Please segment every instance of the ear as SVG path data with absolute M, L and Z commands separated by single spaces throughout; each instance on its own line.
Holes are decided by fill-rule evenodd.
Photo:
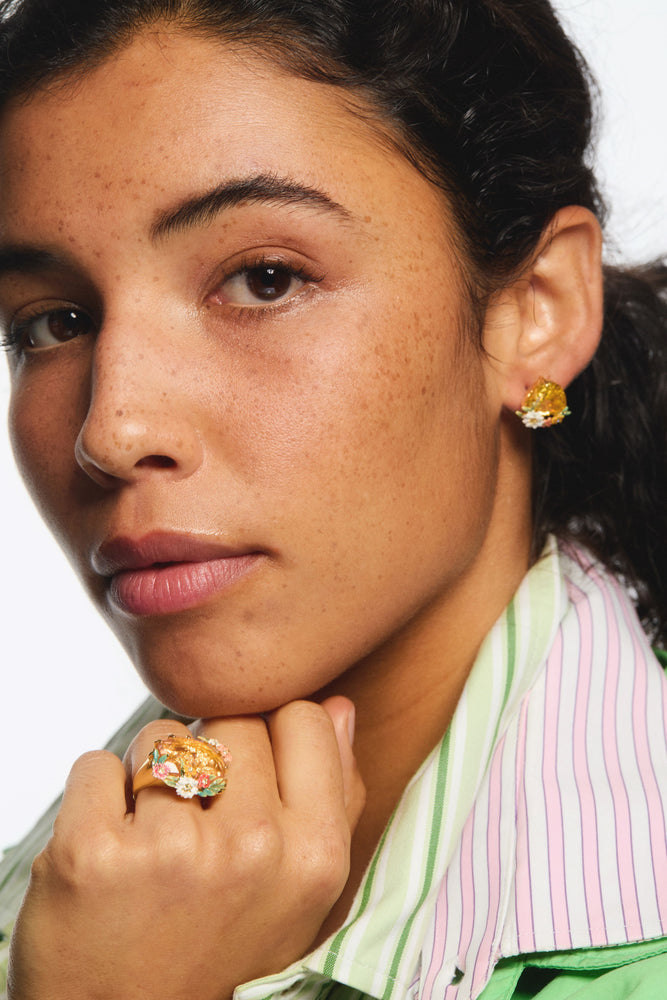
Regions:
M 537 255 L 526 271 L 492 300 L 487 311 L 484 326 L 484 344 L 502 404 L 513 411 L 519 409 L 527 391 L 541 375 L 565 387 L 588 365 L 598 346 L 602 328 L 603 302 L 601 252 L 602 242 L 600 227 L 594 215 L 582 206 L 572 206 L 560 210 L 554 217 L 543 238 Z

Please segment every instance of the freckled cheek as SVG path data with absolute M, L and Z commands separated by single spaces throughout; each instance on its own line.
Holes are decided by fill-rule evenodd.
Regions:
M 76 407 L 56 379 L 46 384 L 39 383 L 24 387 L 18 386 L 12 393 L 9 411 L 9 430 L 16 461 L 30 493 L 45 517 L 53 525 L 53 516 L 57 516 L 60 509 L 66 510 L 70 497 L 69 486 L 76 468 L 74 448 L 80 425 Z
M 444 339 L 453 335 L 451 330 L 441 328 L 416 314 L 398 310 L 395 315 L 390 315 L 365 352 L 356 358 L 349 374 L 348 389 L 344 402 L 344 416 L 349 432 L 347 446 L 353 458 L 360 449 L 377 455 L 381 464 L 398 460 L 404 461 L 423 445 L 425 438 L 432 436 L 435 419 L 441 424 L 441 417 L 456 393 L 450 353 Z M 451 412 L 456 414 L 456 404 L 452 403 Z
M 441 328 L 423 327 L 412 309 L 385 312 L 380 323 L 371 311 L 346 321 L 341 315 L 332 316 L 327 348 L 290 365 L 276 384 L 275 369 L 264 390 L 255 390 L 247 399 L 246 412 L 252 416 L 246 434 L 236 432 L 246 443 L 245 460 L 255 464 L 254 481 L 258 488 L 269 487 L 290 509 L 307 495 L 312 513 L 359 505 L 364 498 L 373 498 L 380 507 L 405 487 L 409 467 L 424 456 L 436 422 L 442 427 L 443 401 L 453 394 L 447 369 L 450 351 L 443 346 Z M 419 475 L 432 477 L 422 462 Z

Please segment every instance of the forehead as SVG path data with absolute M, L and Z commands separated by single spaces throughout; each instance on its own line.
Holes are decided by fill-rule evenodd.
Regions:
M 182 32 L 169 34 L 155 31 L 138 36 L 128 47 L 82 77 L 41 90 L 25 101 L 15 100 L 5 109 L 0 136 L 0 222 L 5 236 L 15 225 L 58 224 L 65 210 L 68 219 L 112 216 L 122 203 L 124 218 L 140 221 L 149 210 L 166 209 L 175 201 L 225 178 L 253 174 L 293 176 L 314 187 L 327 189 L 331 197 L 363 216 L 411 203 L 442 218 L 444 199 L 389 142 L 379 122 L 351 110 L 348 96 L 333 86 L 306 81 L 247 51 Z

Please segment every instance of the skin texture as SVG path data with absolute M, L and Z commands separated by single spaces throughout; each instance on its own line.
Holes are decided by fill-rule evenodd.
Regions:
M 46 996 L 40 970 L 49 969 L 49 997 L 187 996 L 195 975 L 199 997 L 226 997 L 237 983 L 283 966 L 339 925 L 400 791 L 448 722 L 482 639 L 527 570 L 530 541 L 530 437 L 511 414 L 537 374 L 568 382 L 589 359 L 599 336 L 599 231 L 589 214 L 577 208 L 561 213 L 529 271 L 492 301 L 483 330 L 486 355 L 473 344 L 456 235 L 443 196 L 332 88 L 295 79 L 254 55 L 167 30 L 148 32 L 72 87 L 68 82 L 7 109 L 0 147 L 0 241 L 52 256 L 10 268 L 0 280 L 0 309 L 6 328 L 23 338 L 10 356 L 13 390 L 10 424 L 16 455 L 30 490 L 88 590 L 157 696 L 180 713 L 208 718 L 203 729 L 233 747 L 230 789 L 208 810 L 149 789 L 126 811 L 125 771 L 114 757 L 85 758 L 74 769 L 52 843 L 39 861 L 16 935 L 12 998 Z M 153 538 L 174 533 L 253 557 L 231 584 L 187 609 L 157 614 L 129 613 L 100 567 L 110 540 Z M 165 215 L 223 184 L 257 182 L 300 184 L 310 195 L 250 197 L 164 231 Z M 138 940 L 175 900 L 182 954 L 190 942 L 199 955 L 159 974 Z M 268 262 L 288 275 L 276 302 L 259 300 L 247 275 Z M 45 313 L 76 307 L 79 337 L 55 340 Z M 101 898 L 112 934 L 103 960 L 91 931 Z M 131 775 L 157 738 L 154 729 L 139 735 L 125 765 Z M 92 970 L 77 996 L 71 992 L 73 968 Z M 63 955 L 57 943 L 64 928 L 80 950 Z M 169 900 L 159 885 L 177 863 Z M 224 971 L 213 959 L 220 940 L 226 940 Z M 357 709 L 356 741 L 351 755 L 352 699 Z M 261 956 L 247 950 L 261 927 Z M 399 744 L 401 757 L 387 769 L 388 754 Z

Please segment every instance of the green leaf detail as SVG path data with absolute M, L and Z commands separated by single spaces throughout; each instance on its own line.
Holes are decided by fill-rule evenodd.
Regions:
M 202 797 L 208 797 L 216 795 L 223 791 L 226 786 L 226 781 L 222 780 L 219 780 L 214 782 L 207 788 L 199 790 L 199 795 Z

